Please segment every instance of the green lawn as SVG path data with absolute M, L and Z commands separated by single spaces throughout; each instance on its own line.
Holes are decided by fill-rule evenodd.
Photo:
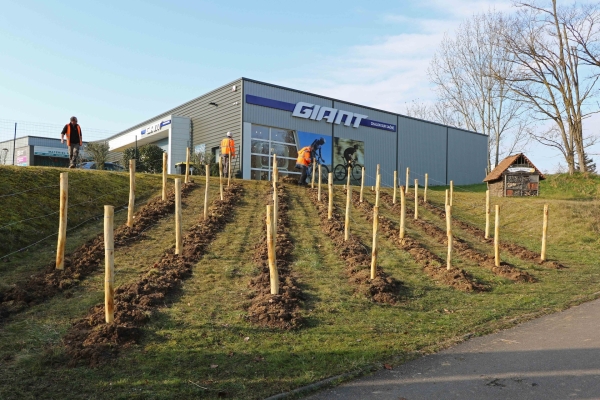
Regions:
M 120 399 L 205 398 L 263 398 L 342 373 L 379 368 L 384 362 L 394 365 L 440 349 L 474 335 L 481 335 L 600 296 L 600 249 L 598 177 L 549 176 L 542 184 L 540 197 L 492 199 L 493 204 L 501 204 L 501 239 L 512 241 L 539 252 L 543 204 L 550 204 L 548 256 L 569 267 L 563 270 L 548 269 L 503 252 L 501 257 L 538 278 L 534 284 L 516 283 L 498 277 L 471 261 L 457 257 L 455 263 L 492 288 L 488 293 L 464 293 L 432 281 L 412 258 L 382 234 L 379 238 L 379 261 L 386 272 L 405 284 L 399 305 L 378 305 L 356 294 L 343 271 L 344 264 L 316 220 L 316 210 L 305 194 L 306 188 L 286 185 L 290 200 L 291 236 L 295 244 L 293 270 L 306 297 L 302 310 L 307 322 L 303 328 L 291 332 L 255 327 L 244 316 L 250 293 L 247 284 L 259 272 L 252 260 L 254 247 L 263 233 L 266 182 L 243 181 L 245 193 L 235 212 L 235 221 L 224 226 L 205 256 L 196 264 L 193 274 L 144 327 L 143 342 L 123 351 L 120 357 L 99 368 L 67 368 L 61 340 L 71 322 L 85 315 L 88 308 L 103 301 L 101 273 L 92 276 L 79 287 L 13 317 L 0 327 L 0 399 L 68 398 Z M 134 280 L 138 274 L 152 267 L 163 251 L 172 246 L 172 220 L 168 219 L 147 230 L 148 238 L 117 253 L 116 272 L 121 284 Z M 454 216 L 482 228 L 484 224 L 485 185 L 455 187 Z M 370 249 L 372 226 L 357 209 L 351 211 L 351 230 Z M 204 188 L 203 184 L 187 198 L 187 227 L 201 217 Z M 409 224 L 407 233 L 445 260 L 445 248 Z M 481 252 L 493 254 L 493 248 L 458 228 L 453 233 Z M 440 207 L 444 202 L 444 188 L 430 188 L 429 201 Z M 444 222 L 423 208 L 420 217 L 442 227 Z M 344 195 L 336 185 L 335 206 L 344 211 Z M 53 245 L 41 246 L 44 258 L 51 262 Z M 392 220 L 400 217 L 384 206 L 381 214 Z M 215 199 L 217 179 L 211 178 L 211 199 Z M 50 202 L 37 192 L 36 203 Z M 374 203 L 374 194 L 366 189 L 367 200 Z M 34 254 L 26 253 L 20 260 L 24 263 Z M 84 239 L 74 236 L 74 243 Z

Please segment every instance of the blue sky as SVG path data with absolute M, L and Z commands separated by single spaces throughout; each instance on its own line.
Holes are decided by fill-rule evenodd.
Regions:
M 58 124 L 66 123 L 70 115 L 77 115 L 82 126 L 112 132 L 120 131 L 242 76 L 326 95 L 401 113 L 412 99 L 431 100 L 433 95 L 426 73 L 429 60 L 445 31 L 451 31 L 463 19 L 492 7 L 501 10 L 510 8 L 510 1 L 442 0 L 418 1 L 309 1 L 296 2 L 274 1 L 105 1 L 101 2 L 2 0 L 0 19 L 0 119 Z

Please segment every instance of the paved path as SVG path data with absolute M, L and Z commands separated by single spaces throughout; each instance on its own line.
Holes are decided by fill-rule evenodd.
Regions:
M 392 399 L 396 400 L 443 399 L 600 399 L 600 299 L 564 311 L 521 324 L 514 328 L 487 336 L 473 339 L 447 350 L 399 366 L 390 371 L 383 370 L 371 375 L 316 394 L 308 399 Z

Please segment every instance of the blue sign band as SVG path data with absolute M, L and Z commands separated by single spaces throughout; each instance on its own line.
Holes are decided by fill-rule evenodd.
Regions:
M 295 104 L 270 99 L 257 96 L 250 95 L 246 95 L 246 101 L 248 104 L 252 104 L 261 106 L 283 110 L 293 112 L 295 108 Z
M 277 109 L 285 111 L 293 112 L 295 108 L 296 104 L 266 98 L 247 94 L 246 97 L 246 103 L 256 105 Z M 362 119 L 359 126 L 364 126 L 376 129 L 387 130 L 385 131 L 396 132 L 396 125 L 372 120 L 366 119 Z M 341 121 L 345 122 L 345 117 Z M 355 120 L 353 117 L 353 122 Z

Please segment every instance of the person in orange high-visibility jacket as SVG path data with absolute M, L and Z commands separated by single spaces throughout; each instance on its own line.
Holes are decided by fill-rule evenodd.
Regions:
M 306 146 L 298 151 L 298 156 L 296 164 L 296 169 L 301 169 L 301 176 L 298 182 L 299 185 L 306 185 L 307 183 L 306 181 L 308 168 L 312 162 L 311 153 L 311 146 Z
M 223 158 L 223 173 L 227 178 L 229 171 L 229 166 L 231 159 L 235 157 L 235 143 L 232 137 L 231 132 L 227 132 L 226 137 L 221 142 L 221 155 Z
M 70 123 L 66 125 L 63 129 L 61 133 L 61 143 L 64 143 L 64 136 L 66 135 L 67 139 L 67 143 L 69 158 L 69 168 L 75 168 L 77 160 L 79 154 L 80 146 L 82 146 L 82 137 L 81 128 L 77 122 L 77 118 L 74 116 L 70 118 Z

